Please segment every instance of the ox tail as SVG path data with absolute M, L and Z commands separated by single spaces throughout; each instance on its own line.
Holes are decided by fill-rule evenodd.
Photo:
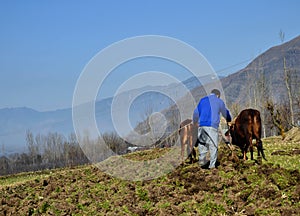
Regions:
M 261 154 L 263 158 L 263 159 L 267 161 L 267 160 L 265 156 L 262 142 L 260 142 L 262 141 L 258 142 L 257 149 L 258 147 L 258 152 L 261 153 Z

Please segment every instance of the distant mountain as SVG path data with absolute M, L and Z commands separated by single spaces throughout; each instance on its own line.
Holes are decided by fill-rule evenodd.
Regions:
M 225 95 L 226 102 L 229 106 L 233 104 L 238 104 L 240 108 L 253 107 L 259 107 L 269 97 L 275 104 L 284 104 L 284 102 L 288 101 L 288 96 L 285 82 L 284 65 L 284 58 L 286 63 L 286 70 L 288 71 L 289 81 L 294 100 L 298 99 L 298 104 L 294 101 L 295 109 L 299 106 L 300 92 L 300 36 L 299 36 L 281 45 L 275 46 L 269 49 L 257 57 L 244 68 L 226 77 L 220 77 L 220 81 Z M 199 86 L 191 90 L 192 94 L 198 100 L 202 97 L 207 94 L 203 86 Z M 211 83 L 206 85 L 206 89 L 213 89 L 215 84 Z M 298 113 L 300 119 L 300 112 L 299 114 Z
M 67 137 L 69 134 L 74 133 L 72 118 L 72 108 L 45 112 L 41 112 L 25 107 L 20 108 L 8 108 L 0 109 L 0 155 L 13 153 L 16 152 L 21 152 L 26 150 L 26 132 L 28 130 L 34 134 L 46 134 L 50 132 L 57 132 Z M 114 98 L 108 98 L 97 101 L 95 105 L 95 114 L 98 128 L 101 133 L 115 131 L 111 115 L 112 103 L 114 99 L 118 98 L 116 112 L 125 113 L 124 104 L 127 104 L 133 97 L 135 98 L 129 109 L 129 118 L 133 129 L 139 122 L 144 120 L 145 113 L 151 109 L 152 112 L 158 112 L 168 107 L 173 103 L 171 99 L 176 100 L 184 96 L 186 92 L 186 88 L 190 90 L 201 84 L 194 76 L 180 84 L 172 84 L 165 86 L 147 86 L 143 88 L 128 91 L 121 94 Z M 209 82 L 210 76 L 200 79 Z M 128 128 L 128 133 L 130 132 L 130 128 Z
M 272 47 L 257 57 L 248 65 L 243 69 L 222 79 L 222 84 L 226 95 L 226 99 L 229 104 L 236 103 L 242 107 L 249 106 L 257 106 L 259 102 L 269 97 L 273 99 L 277 103 L 281 103 L 287 100 L 288 97 L 285 83 L 284 66 L 284 57 L 286 62 L 286 68 L 290 77 L 290 79 L 294 95 L 297 94 L 297 89 L 299 89 L 300 73 L 300 36 L 299 36 L 281 45 Z M 267 91 L 263 92 L 263 85 L 264 83 Z M 254 101 L 259 99 L 260 101 Z
M 72 117 L 70 109 L 59 110 L 47 112 L 39 112 L 29 108 L 24 107 L 22 108 L 8 108 L 0 109 L 0 151 L 3 155 L 5 152 L 10 153 L 24 151 L 25 149 L 26 131 L 29 130 L 34 133 L 39 133 L 44 134 L 50 132 L 60 132 L 64 134 L 72 132 Z

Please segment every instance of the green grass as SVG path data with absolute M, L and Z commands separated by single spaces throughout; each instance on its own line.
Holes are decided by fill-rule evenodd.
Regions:
M 28 172 L 11 175 L 5 176 L 1 176 L 0 179 L 0 188 L 3 186 L 11 186 L 13 185 L 25 183 L 29 181 L 34 181 L 39 182 L 41 178 L 47 177 L 51 175 L 53 171 L 45 170 L 46 171 L 32 172 Z
M 300 171 L 300 159 L 299 154 L 297 155 L 273 155 L 271 154 L 277 151 L 284 151 L 285 153 L 289 153 L 294 149 L 299 149 L 300 147 L 300 143 L 290 142 L 286 142 L 282 141 L 280 137 L 268 137 L 270 138 L 263 139 L 263 145 L 266 157 L 269 163 L 271 163 L 275 165 L 275 166 L 279 166 L 283 168 L 291 170 L 295 170 L 296 169 Z

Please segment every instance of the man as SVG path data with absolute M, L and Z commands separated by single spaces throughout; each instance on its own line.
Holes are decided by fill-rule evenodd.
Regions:
M 198 138 L 200 143 L 198 147 L 199 149 L 199 162 L 201 167 L 207 163 L 206 159 L 206 155 L 209 149 L 210 155 L 210 161 L 209 168 L 211 169 L 216 167 L 216 163 L 218 150 L 218 129 L 220 121 L 220 113 L 225 118 L 227 122 L 231 122 L 231 116 L 229 111 L 226 107 L 222 99 L 220 99 L 220 91 L 217 89 L 212 89 L 211 94 L 201 99 L 196 108 L 193 115 L 193 122 L 199 124 L 198 133 Z

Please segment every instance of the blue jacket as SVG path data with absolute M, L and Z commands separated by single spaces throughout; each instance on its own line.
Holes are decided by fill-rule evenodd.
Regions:
M 205 97 L 201 99 L 196 108 L 194 111 L 193 117 L 193 121 L 197 123 L 198 120 L 199 126 L 206 126 L 213 127 L 217 129 L 219 127 L 220 119 L 220 113 L 225 118 L 227 122 L 231 121 L 231 116 L 229 111 L 226 107 L 223 101 L 214 94 L 210 94 L 210 95 Z

